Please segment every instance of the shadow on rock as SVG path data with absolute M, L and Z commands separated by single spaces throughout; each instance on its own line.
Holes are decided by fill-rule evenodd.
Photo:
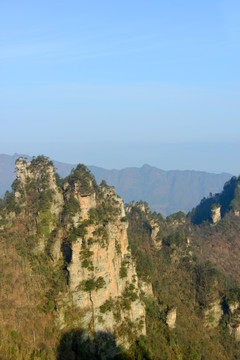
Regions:
M 93 336 L 89 336 L 85 330 L 79 329 L 77 330 L 75 329 L 68 332 L 64 333 L 60 341 L 59 345 L 57 349 L 57 360 L 109 360 L 113 359 L 118 360 L 151 360 L 151 358 L 148 351 L 145 347 L 141 345 L 141 340 L 136 341 L 131 348 L 129 352 L 124 350 L 117 346 L 116 340 L 113 335 L 109 332 L 96 332 Z

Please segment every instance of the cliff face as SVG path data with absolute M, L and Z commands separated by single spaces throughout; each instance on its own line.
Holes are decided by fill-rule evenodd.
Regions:
M 61 214 L 63 209 L 64 203 L 63 195 L 60 188 L 57 186 L 53 164 L 44 157 L 39 157 L 29 162 L 27 162 L 21 158 L 16 161 L 17 173 L 17 179 L 13 184 L 16 206 L 18 207 L 19 217 L 23 219 L 23 221 L 28 223 L 29 236 L 35 237 L 34 252 L 39 253 L 44 252 L 48 244 L 50 236 L 57 227 L 59 227 Z
M 140 293 L 137 274 L 128 244 L 127 229 L 128 225 L 122 199 L 116 195 L 114 189 L 109 187 L 104 183 L 99 187 L 88 169 L 82 165 L 78 165 L 76 169 L 71 173 L 59 187 L 57 183 L 53 165 L 44 158 L 38 158 L 29 163 L 21 159 L 16 163 L 17 169 L 17 180 L 14 187 L 15 191 L 15 201 L 18 207 L 18 216 L 28 220 L 28 227 L 30 236 L 34 237 L 33 251 L 39 255 L 48 253 L 53 261 L 53 268 L 59 261 L 64 263 L 68 272 L 68 284 L 64 291 L 58 296 L 56 320 L 58 325 L 62 329 L 68 325 L 66 318 L 69 309 L 74 308 L 79 310 L 80 316 L 74 319 L 74 323 L 90 332 L 107 331 L 112 333 L 127 344 L 127 338 L 130 332 L 136 335 L 145 334 L 145 308 L 139 297 Z
M 114 332 L 117 336 L 121 335 L 122 328 L 125 322 L 133 322 L 137 333 L 145 333 L 145 312 L 144 307 L 139 298 L 139 291 L 138 280 L 135 267 L 128 246 L 127 230 L 128 224 L 126 221 L 124 208 L 122 199 L 115 194 L 114 190 L 103 185 L 95 193 L 91 180 L 89 190 L 82 194 L 79 190 L 79 186 L 75 182 L 74 191 L 74 198 L 79 202 L 81 210 L 74 217 L 75 225 L 78 226 L 77 217 L 81 219 L 79 229 L 84 230 L 81 236 L 77 236 L 76 240 L 71 244 L 72 258 L 68 267 L 69 273 L 69 285 L 74 305 L 84 310 L 85 314 L 82 319 L 84 326 L 90 329 L 99 330 L 110 331 Z M 71 191 L 67 185 L 66 191 Z
M 211 209 L 211 211 L 212 223 L 215 224 L 221 220 L 221 207 L 219 206 L 216 207 Z

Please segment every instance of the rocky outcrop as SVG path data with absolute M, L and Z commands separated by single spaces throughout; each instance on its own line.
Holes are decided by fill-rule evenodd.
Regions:
M 74 306 L 79 307 L 86 312 L 82 319 L 84 326 L 95 331 L 103 330 L 119 333 L 123 324 L 130 321 L 134 323 L 136 328 L 139 333 L 145 333 L 145 309 L 139 298 L 140 293 L 135 266 L 128 248 L 127 229 L 128 225 L 125 219 L 125 213 L 122 200 L 117 196 L 112 188 L 108 189 L 102 187 L 101 192 L 101 199 L 96 199 L 96 194 L 92 194 L 87 196 L 82 197 L 80 193 L 75 192 L 75 197 L 80 202 L 82 219 L 91 223 L 85 227 L 85 233 L 83 237 L 78 237 L 72 245 L 72 257 L 71 262 L 68 268 L 69 272 L 69 283 Z M 109 207 L 113 206 L 114 216 L 103 225 L 101 222 L 93 220 L 94 214 L 101 211 L 101 206 L 107 203 Z M 107 215 L 105 211 L 104 218 Z
M 142 280 L 139 281 L 139 286 L 144 295 L 149 296 L 153 296 L 153 292 L 152 285 L 149 281 L 148 283 Z
M 150 224 L 152 229 L 151 234 L 151 238 L 153 242 L 154 246 L 155 244 L 156 249 L 161 249 L 162 245 L 162 240 L 161 233 L 160 229 L 159 222 L 153 221 L 155 220 L 150 220 Z
M 78 165 L 59 187 L 57 184 L 53 164 L 43 157 L 39 157 L 31 162 L 27 162 L 22 158 L 17 161 L 17 179 L 15 185 L 15 199 L 20 208 L 27 209 L 23 215 L 29 217 L 30 236 L 34 236 L 34 252 L 38 254 L 47 252 L 55 263 L 66 260 L 68 273 L 68 286 L 65 292 L 59 295 L 57 323 L 60 328 L 67 326 L 67 313 L 73 309 L 77 309 L 79 316 L 75 318 L 72 325 L 81 326 L 89 332 L 105 331 L 112 333 L 126 345 L 128 344 L 127 338 L 131 332 L 136 335 L 145 334 L 145 309 L 140 297 L 141 290 L 134 263 L 129 248 L 127 233 L 128 224 L 122 200 L 115 192 L 113 188 L 109 187 L 104 183 L 99 187 L 90 171 L 83 165 Z
M 228 327 L 229 327 L 230 334 L 234 337 L 236 341 L 240 341 L 240 324 L 236 324 L 232 325 L 230 323 Z
M 221 220 L 221 206 L 216 206 L 212 208 L 211 211 L 211 215 L 213 224 L 215 224 Z
M 231 313 L 232 314 L 236 313 L 235 312 L 239 307 L 239 302 L 235 302 L 230 304 L 229 305 L 229 309 Z
M 34 247 L 36 254 L 45 251 L 50 234 L 57 228 L 60 221 L 60 217 L 63 210 L 64 202 L 62 191 L 57 185 L 53 163 L 43 156 L 40 156 L 30 162 L 26 162 L 22 157 L 16 161 L 16 172 L 17 178 L 13 184 L 15 199 L 17 206 L 25 211 L 19 213 L 23 216 L 29 216 L 31 219 L 29 223 L 29 235 L 35 237 L 35 242 Z
M 176 327 L 176 323 L 177 309 L 175 308 L 173 308 L 168 310 L 166 318 L 166 322 L 168 326 L 170 329 L 174 329 Z
M 233 302 L 228 304 L 230 313 L 231 314 L 230 319 L 228 326 L 230 333 L 235 339 L 236 341 L 240 341 L 240 316 L 239 301 L 235 301 Z
M 223 314 L 223 310 L 221 304 L 221 300 L 217 299 L 217 300 L 211 303 L 208 309 L 205 310 L 205 325 L 208 327 L 216 328 L 219 324 L 219 322 Z

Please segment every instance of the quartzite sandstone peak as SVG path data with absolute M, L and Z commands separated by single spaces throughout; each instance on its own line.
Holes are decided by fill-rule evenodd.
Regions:
M 63 293 L 58 295 L 57 314 L 57 325 L 63 329 L 67 324 L 67 312 L 69 307 L 81 310 L 81 317 L 74 319 L 76 325 L 83 327 L 89 331 L 109 331 L 117 337 L 123 339 L 125 335 L 123 329 L 134 322 L 134 331 L 136 335 L 145 334 L 145 308 L 139 297 L 140 289 L 135 267 L 128 244 L 127 231 L 128 224 L 126 217 L 122 199 L 115 192 L 113 188 L 107 186 L 104 182 L 99 186 L 90 172 L 84 165 L 78 165 L 66 179 L 59 185 L 55 176 L 53 164 L 42 156 L 27 162 L 21 158 L 16 162 L 17 172 L 17 179 L 14 185 L 16 203 L 19 209 L 17 217 L 28 217 L 33 220 L 28 224 L 29 234 L 35 237 L 34 250 L 36 254 L 48 253 L 53 261 L 53 265 L 62 260 L 65 262 L 68 273 L 68 285 Z

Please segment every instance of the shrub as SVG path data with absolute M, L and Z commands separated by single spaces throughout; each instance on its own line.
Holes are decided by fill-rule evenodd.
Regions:
M 90 171 L 86 166 L 82 164 L 78 164 L 76 168 L 71 171 L 71 173 L 66 179 L 70 186 L 74 186 L 75 183 L 78 183 L 81 194 L 86 195 L 92 194 L 96 189 L 97 191 L 97 184 L 94 177 Z
M 103 277 L 98 277 L 98 278 L 95 283 L 96 288 L 97 290 L 104 287 L 106 284 L 105 279 L 104 281 Z
M 103 305 L 100 306 L 100 311 L 101 313 L 105 313 L 109 311 L 112 311 L 114 307 L 114 301 L 111 299 L 109 299 L 105 301 Z
M 16 212 L 14 213 L 19 214 L 21 210 L 19 206 L 16 204 L 15 199 L 14 193 L 7 191 L 6 192 L 3 201 L 6 206 L 8 212 Z
M 175 231 L 177 232 L 173 232 L 169 235 L 168 235 L 166 239 L 164 239 L 163 244 L 170 247 L 174 245 L 178 247 L 182 246 L 182 245 L 186 244 L 186 235 L 183 233 L 179 231 Z
M 78 212 L 80 211 L 80 206 L 79 202 L 74 196 L 70 196 L 70 198 L 68 200 L 66 206 L 65 204 L 64 213 L 66 215 L 73 216 Z
M 127 271 L 126 262 L 122 261 L 120 269 L 120 273 L 119 274 L 121 279 L 125 278 L 126 276 L 127 278 Z
M 91 260 L 90 259 L 90 258 L 94 253 L 88 249 L 85 249 L 81 250 L 80 254 L 80 258 L 82 262 L 82 267 L 84 268 L 88 268 L 89 270 L 93 270 L 93 264 Z
M 96 280 L 93 278 L 91 278 L 87 280 L 83 280 L 80 284 L 80 289 L 81 287 L 83 291 L 87 291 L 90 292 L 95 290 L 97 291 L 99 289 L 104 287 L 106 283 L 105 284 L 105 280 L 101 277 L 100 277 Z

